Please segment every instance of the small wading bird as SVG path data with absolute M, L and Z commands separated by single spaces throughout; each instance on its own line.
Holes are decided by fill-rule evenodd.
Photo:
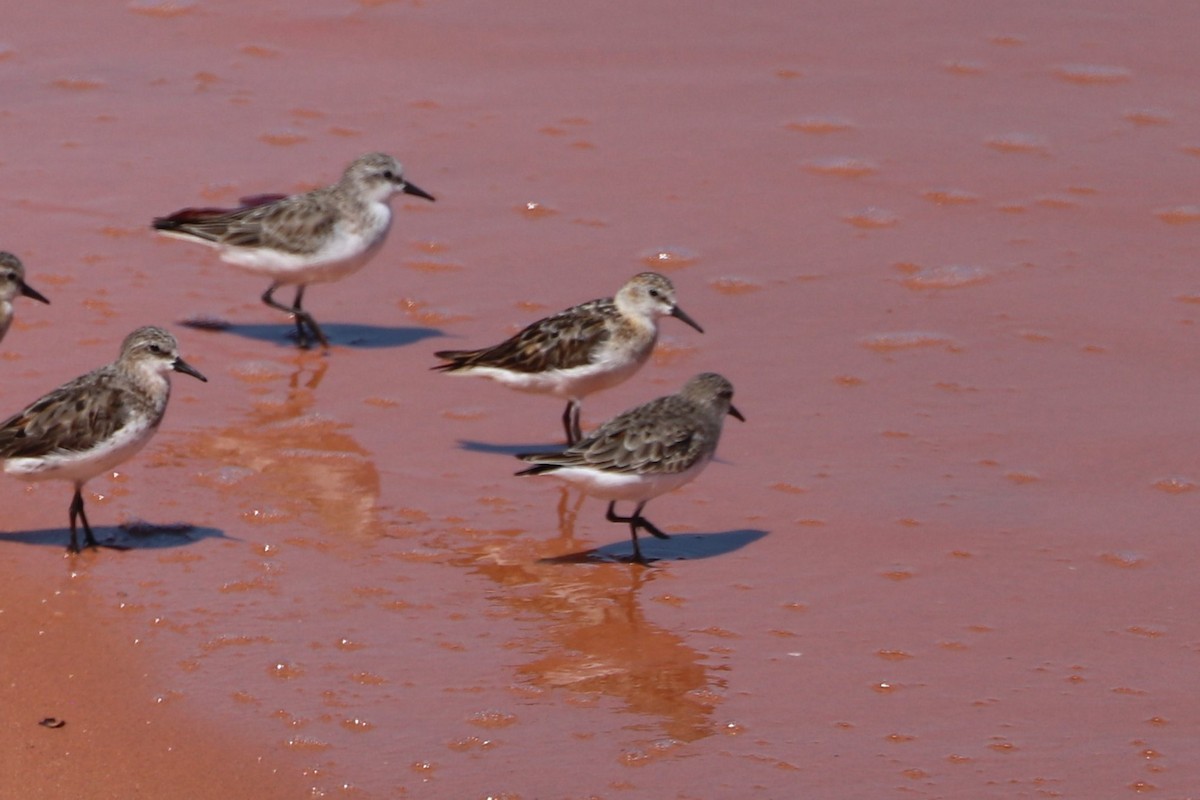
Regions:
M 387 202 L 398 192 L 434 201 L 434 197 L 403 178 L 401 165 L 390 155 L 372 152 L 353 161 L 336 184 L 298 195 L 264 195 L 242 199 L 243 205 L 236 209 L 190 208 L 153 220 L 153 226 L 159 233 L 215 247 L 221 260 L 244 270 L 269 277 L 273 282 L 261 298 L 266 305 L 293 315 L 299 345 L 306 350 L 314 340 L 327 349 L 329 341 L 311 314 L 301 307 L 308 284 L 336 281 L 357 271 L 380 249 L 387 235 L 393 214 Z M 274 292 L 285 284 L 298 287 L 291 307 L 274 300 Z
M 641 514 L 647 501 L 678 488 L 696 478 L 710 462 L 716 450 L 726 414 L 744 421 L 742 414 L 732 405 L 733 387 L 727 379 L 717 373 L 702 373 L 689 380 L 677 394 L 661 397 L 620 414 L 571 447 L 559 452 L 520 454 L 518 458 L 536 465 L 515 473 L 519 476 L 547 474 L 579 486 L 586 494 L 609 501 L 606 517 L 609 521 L 629 523 L 635 562 L 647 563 L 640 550 L 637 533 L 639 527 L 658 538 L 670 538 Z M 624 518 L 615 514 L 616 501 L 629 501 L 636 504 L 633 514 Z
M 94 548 L 98 544 L 85 514 L 82 489 L 87 480 L 112 469 L 137 453 L 152 437 L 163 418 L 170 392 L 169 371 L 181 372 L 206 382 L 206 378 L 180 358 L 176 339 L 163 328 L 150 326 L 137 329 L 125 338 L 118 360 L 58 387 L 0 425 L 0 460 L 6 473 L 32 481 L 55 479 L 69 481 L 75 486 L 69 510 L 71 552 L 79 552 L 77 521 L 82 523 L 86 545 Z
M 568 444 L 575 444 L 582 436 L 580 421 L 582 399 L 589 394 L 615 386 L 632 376 L 648 359 L 657 341 L 659 317 L 674 316 L 703 334 L 703 329 L 678 307 L 672 282 L 660 274 L 648 272 L 635 275 L 612 297 L 586 302 L 535 322 L 500 344 L 476 350 L 450 350 L 435 352 L 435 356 L 448 362 L 432 368 L 452 374 L 483 376 L 520 391 L 548 394 L 568 400 L 562 419 Z
M 49 305 L 49 300 L 26 283 L 24 266 L 18 257 L 8 252 L 0 251 L 0 340 L 3 340 L 13 320 L 14 311 L 13 302 L 19 294 Z

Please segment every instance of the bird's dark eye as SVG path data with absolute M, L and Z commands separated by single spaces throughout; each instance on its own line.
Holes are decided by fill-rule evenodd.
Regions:
M 658 299 L 661 295 L 660 291 L 656 289 L 649 289 L 649 295 L 654 298 Z
M 150 344 L 149 349 L 153 354 L 158 355 L 164 355 L 164 350 L 160 345 L 156 344 Z
M 383 177 L 389 181 L 392 181 L 396 179 L 396 175 L 391 169 L 383 171 Z

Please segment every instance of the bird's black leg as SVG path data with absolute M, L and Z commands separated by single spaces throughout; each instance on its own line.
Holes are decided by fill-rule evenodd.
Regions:
M 325 347 L 328 347 L 328 341 L 309 313 L 302 309 L 302 302 L 305 286 L 300 284 L 292 306 L 285 306 L 274 299 L 273 295 L 280 285 L 277 281 L 262 295 L 262 302 L 271 307 L 289 314 L 293 317 L 296 327 L 299 346 L 303 349 L 308 349 L 311 344 L 311 339 L 314 338 Z
M 640 504 L 634 516 L 635 523 L 648 532 L 657 538 L 664 539 L 670 539 L 669 535 L 659 529 L 648 520 L 641 516 L 640 513 L 642 507 Z
M 272 308 L 285 312 L 292 316 L 296 324 L 298 341 L 301 348 L 307 349 L 308 345 L 308 340 L 307 331 L 304 329 L 300 320 L 295 314 L 292 307 L 285 306 L 274 299 L 273 295 L 280 285 L 279 283 L 273 283 L 262 296 L 262 302 Z
M 577 443 L 582 437 L 580 424 L 581 406 L 575 399 L 569 401 L 563 414 L 562 420 L 567 439 L 567 445 L 571 446 Z
M 99 546 L 84 512 L 84 503 L 81 491 L 83 485 L 76 485 L 72 501 L 69 510 L 70 528 L 71 536 L 68 551 L 75 553 L 80 552 L 77 536 L 77 519 L 81 522 L 84 530 L 86 544 L 89 548 Z
M 302 309 L 302 301 L 306 287 L 303 283 L 298 287 L 292 308 L 292 312 L 296 318 L 298 329 L 302 323 L 307 326 L 313 337 L 325 348 L 329 348 L 329 343 L 321 328 L 311 314 Z M 307 336 L 303 337 L 307 342 Z
M 304 319 L 304 313 L 302 309 L 302 302 L 304 286 L 300 285 L 297 290 L 290 312 L 296 327 L 297 337 L 297 342 L 302 349 L 308 349 L 311 345 L 311 338 L 309 334 L 309 330 Z
M 658 538 L 666 539 L 670 537 L 640 515 L 645 503 L 644 501 L 638 504 L 633 515 L 626 517 L 621 517 L 615 514 L 615 501 L 611 501 L 606 512 L 606 519 L 612 522 L 629 522 L 634 552 L 634 560 L 643 564 L 649 563 L 641 553 L 636 530 L 640 527 Z

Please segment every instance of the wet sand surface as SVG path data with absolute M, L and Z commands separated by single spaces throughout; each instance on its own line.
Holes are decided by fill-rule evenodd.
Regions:
M 0 352 L 0 415 L 115 356 L 122 336 L 141 324 L 167 324 L 209 384 L 179 376 L 162 430 L 139 457 L 88 484 L 88 514 L 100 537 L 132 548 L 64 556 L 70 486 L 0 481 L 1 797 L 651 798 L 1197 796 L 1200 628 L 1194 608 L 1200 312 L 1200 115 L 1195 98 L 1194 13 L 1180 4 L 1104 2 L 978 4 L 766 3 L 701 8 L 662 3 L 294 2 L 277 6 L 198 0 L 15 5 L 0 36 L 3 248 L 17 252 L 51 307 L 22 300 Z M 644 268 L 666 273 L 705 335 L 666 318 L 656 356 L 633 380 L 585 402 L 587 428 L 709 370 L 728 376 L 748 422 L 728 421 L 716 460 L 698 480 L 646 509 L 673 538 L 644 544 L 653 566 L 630 565 L 627 528 L 604 521 L 604 506 L 546 479 L 516 479 L 513 453 L 559 442 L 561 403 L 431 371 L 434 350 L 488 345 L 540 316 L 613 291 Z M 350 159 L 375 149 L 394 153 L 437 204 L 399 196 L 390 240 L 359 275 L 310 289 L 305 302 L 335 342 L 331 353 L 300 353 L 286 341 L 291 322 L 258 302 L 267 282 L 219 263 L 210 250 L 153 236 L 152 216 L 333 182 Z M 187 328 L 186 320 L 225 321 L 225 330 Z

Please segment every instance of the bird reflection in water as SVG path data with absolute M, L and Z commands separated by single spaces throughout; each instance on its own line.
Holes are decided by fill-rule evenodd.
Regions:
M 202 476 L 230 500 L 246 520 L 294 522 L 315 515 L 317 528 L 344 537 L 375 539 L 385 532 L 376 510 L 381 487 L 379 473 L 367 450 L 353 437 L 348 425 L 314 413 L 316 393 L 329 367 L 329 360 L 301 354 L 288 359 L 248 363 L 233 371 L 236 377 L 249 386 L 249 411 L 229 427 L 201 432 L 191 442 L 189 455 L 215 463 Z
M 523 620 L 536 619 L 535 632 L 513 644 L 514 651 L 526 654 L 529 660 L 515 668 L 520 680 L 539 689 L 570 692 L 573 705 L 610 709 L 604 698 L 619 701 L 621 716 L 616 726 L 637 733 L 630 745 L 667 738 L 686 743 L 715 734 L 714 710 L 721 700 L 725 681 L 713 676 L 706 657 L 679 635 L 648 620 L 642 605 L 654 582 L 670 575 L 666 571 L 635 569 L 610 559 L 585 559 L 552 555 L 577 551 L 573 523 L 583 498 L 579 493 L 564 489 L 558 505 L 560 537 L 540 541 L 509 531 L 497 532 L 460 544 L 459 555 L 452 562 L 492 581 L 496 587 L 488 596 L 506 616 Z M 543 552 L 544 557 L 529 557 L 531 547 Z

